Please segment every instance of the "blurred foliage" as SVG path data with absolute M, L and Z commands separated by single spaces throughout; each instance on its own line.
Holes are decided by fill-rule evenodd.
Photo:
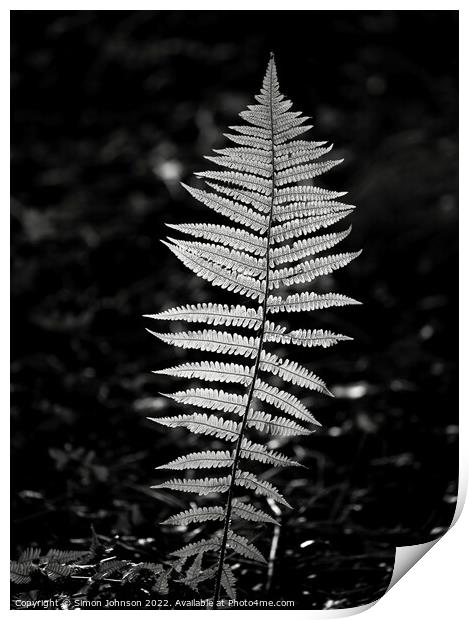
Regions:
M 284 516 L 271 592 L 265 594 L 265 573 L 238 567 L 242 596 L 294 599 L 298 608 L 335 608 L 372 602 L 388 587 L 396 546 L 420 543 L 443 533 L 452 519 L 457 493 L 456 308 L 457 296 L 457 11 L 352 12 L 16 11 L 12 13 L 12 481 L 13 505 L 12 558 L 29 547 L 77 548 L 87 540 L 91 523 L 103 534 L 130 547 L 126 560 L 158 562 L 190 536 L 158 525 L 170 513 L 187 505 L 171 493 L 149 490 L 154 467 L 194 447 L 197 440 L 182 431 L 167 431 L 145 421 L 150 409 L 170 407 L 157 393 L 167 391 L 167 380 L 149 371 L 176 362 L 175 353 L 146 334 L 141 316 L 177 304 L 222 298 L 183 267 L 158 241 L 165 233 L 164 223 L 209 218 L 177 185 L 203 166 L 202 156 L 225 142 L 222 133 L 258 89 L 270 49 L 275 50 L 282 89 L 315 122 L 314 139 L 336 141 L 335 154 L 346 162 L 323 180 L 330 187 L 349 190 L 349 201 L 358 205 L 348 246 L 365 250 L 359 260 L 336 276 L 321 279 L 324 289 L 337 289 L 364 302 L 360 307 L 311 315 L 311 325 L 338 329 L 355 337 L 355 341 L 326 352 L 306 351 L 301 359 L 328 382 L 338 398 L 313 400 L 323 430 L 287 449 L 309 467 L 300 478 L 281 473 L 278 481 L 296 510 Z M 259 529 L 257 545 L 268 551 L 270 530 Z M 106 597 L 118 596 L 118 588 L 108 588 Z M 74 592 L 70 584 L 55 593 Z

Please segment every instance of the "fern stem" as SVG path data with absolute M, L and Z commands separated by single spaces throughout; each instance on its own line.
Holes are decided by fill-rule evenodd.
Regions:
M 259 344 L 253 371 L 252 380 L 248 389 L 248 395 L 246 405 L 239 432 L 239 436 L 237 440 L 231 473 L 231 482 L 228 490 L 223 527 L 223 532 L 219 555 L 215 584 L 212 609 L 216 609 L 220 595 L 222 574 L 226 553 L 228 535 L 231 522 L 233 494 L 240 457 L 243 437 L 258 375 L 262 351 L 264 344 L 264 338 L 267 310 L 267 305 L 269 285 L 271 230 L 273 216 L 275 181 L 275 157 L 274 134 L 273 103 L 273 53 L 271 53 L 270 74 L 270 90 L 269 95 L 271 139 L 271 158 L 272 174 L 271 197 L 267 235 L 265 293 L 261 308 L 261 324 L 259 328 Z

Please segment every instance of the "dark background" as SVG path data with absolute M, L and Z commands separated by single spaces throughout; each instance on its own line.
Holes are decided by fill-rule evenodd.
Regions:
M 152 468 L 196 446 L 196 436 L 146 422 L 152 400 L 169 411 L 168 402 L 157 395 L 181 385 L 149 371 L 182 361 L 184 355 L 147 335 L 143 315 L 174 305 L 225 298 L 183 267 L 158 240 L 167 233 L 164 222 L 209 221 L 211 216 L 178 187 L 178 180 L 191 180 L 191 172 L 207 168 L 202 156 L 225 144 L 222 133 L 258 91 L 271 49 L 275 51 L 282 91 L 314 121 L 313 140 L 332 140 L 345 163 L 322 179 L 322 185 L 349 192 L 348 201 L 358 206 L 346 248 L 365 250 L 351 266 L 324 280 L 324 287 L 361 299 L 365 305 L 304 316 L 303 326 L 326 326 L 354 336 L 354 342 L 302 356 L 336 393 L 337 399 L 309 398 L 324 426 L 321 431 L 286 448 L 311 469 L 281 473 L 276 480 L 296 510 L 285 515 L 271 598 L 295 599 L 298 608 L 346 607 L 375 600 L 389 584 L 396 546 L 421 543 L 442 534 L 452 519 L 457 493 L 457 403 L 456 399 L 458 12 L 236 12 L 16 11 L 12 13 L 12 558 L 28 547 L 79 549 L 88 544 L 91 523 L 103 542 L 119 539 L 132 557 L 159 560 L 187 539 L 187 534 L 161 528 L 159 521 L 189 503 L 179 494 L 148 489 L 163 478 Z M 262 573 L 239 571 L 242 596 L 265 598 Z M 257 544 L 267 552 L 271 532 L 259 529 Z

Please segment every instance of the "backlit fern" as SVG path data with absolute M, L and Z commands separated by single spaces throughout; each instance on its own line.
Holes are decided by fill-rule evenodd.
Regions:
M 330 396 L 324 381 L 307 368 L 268 350 L 277 344 L 305 347 L 328 347 L 351 338 L 322 329 L 299 329 L 292 331 L 273 320 L 277 314 L 304 312 L 359 303 L 345 295 L 297 290 L 298 285 L 307 284 L 350 263 L 360 252 L 331 253 L 332 249 L 350 234 L 350 229 L 324 234 L 311 234 L 338 223 L 354 209 L 340 200 L 344 193 L 325 190 L 312 183 L 315 177 L 335 167 L 341 160 L 321 160 L 333 147 L 297 138 L 311 128 L 302 114 L 291 110 L 292 104 L 279 91 L 275 62 L 272 56 L 256 103 L 240 114 L 246 124 L 231 127 L 227 136 L 235 145 L 216 151 L 216 155 L 206 158 L 220 168 L 197 174 L 207 184 L 207 190 L 184 186 L 201 204 L 232 221 L 229 225 L 203 223 L 172 225 L 174 230 L 184 234 L 190 239 L 168 239 L 167 246 L 192 271 L 214 285 L 247 298 L 249 305 L 203 303 L 173 308 L 149 317 L 160 320 L 175 320 L 199 324 L 197 328 L 175 333 L 150 332 L 164 342 L 179 347 L 234 357 L 233 361 L 207 360 L 186 363 L 155 372 L 175 377 L 200 380 L 203 385 L 165 395 L 188 408 L 178 415 L 150 419 L 171 428 L 179 427 L 226 442 L 226 448 L 202 451 L 181 456 L 158 468 L 178 471 L 195 470 L 189 478 L 182 474 L 155 487 L 219 497 L 209 505 L 190 508 L 166 519 L 168 525 L 213 524 L 215 532 L 174 552 L 179 571 L 190 560 L 182 581 L 195 589 L 202 580 L 214 579 L 214 605 L 219 599 L 221 586 L 229 597 L 235 597 L 235 579 L 226 552 L 264 563 L 264 556 L 247 538 L 232 529 L 254 522 L 275 523 L 275 519 L 250 501 L 244 501 L 245 493 L 291 507 L 276 486 L 250 471 L 254 462 L 280 467 L 299 464 L 264 444 L 272 436 L 309 435 L 320 422 L 296 396 L 269 383 L 270 378 Z

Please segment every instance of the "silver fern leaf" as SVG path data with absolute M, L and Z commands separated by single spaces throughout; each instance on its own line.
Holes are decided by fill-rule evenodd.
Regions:
M 330 144 L 305 140 L 301 136 L 311 129 L 306 116 L 292 110 L 292 103 L 280 93 L 275 62 L 271 56 L 257 101 L 239 114 L 245 124 L 233 125 L 225 136 L 234 143 L 205 158 L 216 167 L 196 174 L 206 188 L 183 186 L 195 200 L 228 220 L 227 224 L 193 223 L 171 225 L 172 229 L 190 238 L 167 238 L 166 245 L 185 266 L 212 285 L 248 299 L 242 304 L 199 303 L 168 309 L 147 318 L 201 323 L 200 330 L 171 333 L 149 332 L 166 344 L 215 354 L 217 359 L 183 363 L 154 373 L 204 382 L 206 387 L 192 387 L 165 395 L 190 410 L 181 414 L 150 419 L 166 427 L 179 428 L 227 442 L 229 449 L 203 449 L 177 458 L 156 469 L 208 471 L 204 478 L 175 478 L 154 486 L 202 495 L 214 494 L 224 499 L 212 505 L 191 508 L 166 519 L 165 525 L 211 524 L 216 529 L 210 537 L 189 544 L 175 552 L 175 566 L 179 572 L 185 559 L 194 557 L 181 581 L 194 588 L 203 580 L 215 578 L 214 601 L 216 605 L 222 587 L 230 598 L 236 597 L 234 575 L 227 561 L 227 549 L 252 560 L 264 562 L 262 554 L 246 538 L 231 530 L 244 522 L 277 523 L 268 513 L 240 497 L 239 491 L 291 507 L 274 485 L 248 469 L 255 463 L 276 467 L 300 465 L 282 453 L 270 449 L 263 443 L 270 438 L 309 435 L 320 423 L 296 395 L 273 384 L 271 379 L 331 396 L 326 383 L 311 370 L 268 349 L 276 344 L 306 347 L 329 347 L 351 338 L 327 330 L 306 328 L 289 331 L 288 326 L 268 321 L 269 315 L 305 312 L 360 303 L 342 294 L 294 290 L 341 268 L 359 256 L 360 252 L 328 253 L 351 234 L 351 226 L 339 232 L 314 233 L 338 223 L 352 213 L 355 207 L 341 201 L 346 192 L 326 190 L 311 182 L 341 163 L 338 159 L 321 159 L 333 149 Z M 248 358 L 248 364 L 234 360 L 218 359 L 219 355 Z M 258 402 L 270 408 L 267 412 L 255 409 Z M 232 384 L 232 391 L 221 389 L 216 384 Z M 223 326 L 227 331 L 209 328 Z M 294 288 L 284 296 L 285 288 Z M 248 333 L 237 333 L 234 328 Z

